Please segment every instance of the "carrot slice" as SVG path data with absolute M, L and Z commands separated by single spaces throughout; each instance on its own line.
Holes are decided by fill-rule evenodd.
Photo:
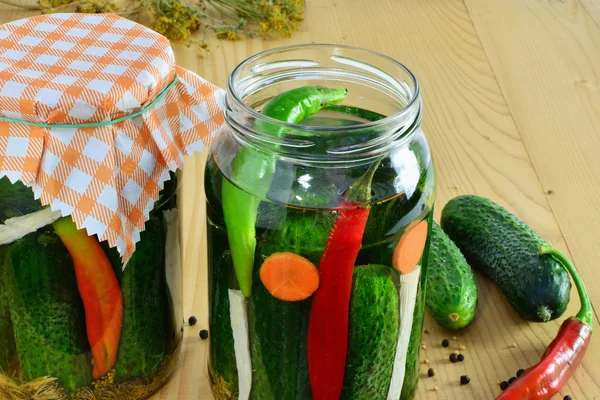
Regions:
M 280 253 L 275 253 L 266 258 L 260 269 L 260 277 L 265 287 L 271 295 L 281 300 L 288 301 L 296 301 L 303 300 L 309 297 L 317 290 L 320 281 L 318 270 L 314 264 L 302 256 L 289 252 L 284 252 Z
M 415 268 L 423 253 L 427 239 L 428 229 L 428 223 L 424 220 L 414 221 L 410 224 L 409 224 L 394 251 L 392 263 L 395 269 L 404 274 L 411 272 Z

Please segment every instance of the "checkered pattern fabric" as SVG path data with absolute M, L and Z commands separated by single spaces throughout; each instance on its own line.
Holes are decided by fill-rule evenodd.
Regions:
M 159 101 L 140 115 L 117 123 L 96 127 L 35 126 L 0 120 L 0 177 L 6 176 L 13 182 L 19 180 L 33 188 L 36 197 L 64 216 L 71 215 L 77 226 L 117 247 L 125 262 L 130 258 L 159 193 L 172 170 L 183 167 L 183 157 L 207 146 L 223 123 L 224 91 L 191 72 L 175 65 L 171 47 L 164 37 L 140 25 L 114 15 L 54 14 L 29 18 L 0 26 L 0 116 L 47 124 L 75 124 L 113 120 L 139 110 L 152 101 L 177 77 L 177 81 Z

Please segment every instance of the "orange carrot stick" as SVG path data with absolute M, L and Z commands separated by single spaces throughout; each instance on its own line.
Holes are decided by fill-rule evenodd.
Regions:
M 109 260 L 95 237 L 89 236 L 85 230 L 78 230 L 75 224 L 68 216 L 52 223 L 56 232 L 68 250 L 73 259 L 78 287 L 84 306 L 86 318 L 86 330 L 91 349 L 94 362 L 93 376 L 97 379 L 106 374 L 116 363 L 123 315 L 123 302 L 120 287 L 112 266 Z
M 413 221 L 406 229 L 394 251 L 392 262 L 394 268 L 404 274 L 411 272 L 415 268 L 423 253 L 427 239 L 428 227 L 428 223 L 424 220 Z
M 303 300 L 311 296 L 317 289 L 319 285 L 319 274 L 315 265 L 305 258 L 299 255 L 289 252 L 275 253 L 266 258 L 260 269 L 260 277 L 266 289 L 275 297 L 281 300 L 288 301 L 296 301 Z

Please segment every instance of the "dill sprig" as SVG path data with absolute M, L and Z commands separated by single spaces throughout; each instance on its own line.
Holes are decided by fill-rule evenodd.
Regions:
M 289 37 L 297 30 L 304 17 L 305 0 L 196 0 L 196 4 L 180 0 L 37 0 L 36 4 L 22 3 L 18 0 L 0 0 L 1 3 L 46 13 L 63 12 L 67 7 L 82 13 L 108 13 L 117 14 L 145 25 L 173 41 L 188 44 L 196 44 L 205 49 L 209 49 L 205 40 L 197 37 L 196 32 L 208 29 L 214 32 L 217 38 L 228 40 L 241 40 L 244 36 L 251 37 L 258 36 L 267 39 L 273 39 L 281 37 Z

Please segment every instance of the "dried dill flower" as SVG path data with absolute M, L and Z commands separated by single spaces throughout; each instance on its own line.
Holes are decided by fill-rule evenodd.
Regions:
M 266 0 L 261 8 L 265 16 L 260 20 L 260 35 L 265 38 L 288 37 L 299 28 L 299 23 L 303 20 L 304 0 Z
M 77 11 L 83 13 L 116 13 L 119 9 L 119 5 L 113 0 L 80 0 L 77 7 Z
M 268 39 L 280 37 L 288 37 L 297 30 L 304 17 L 305 0 L 199 0 L 194 4 L 181 0 L 38 0 L 37 4 L 20 3 L 15 0 L 0 0 L 3 3 L 45 13 L 53 13 L 68 7 L 80 13 L 114 13 L 142 23 L 171 40 L 189 45 L 194 43 L 204 50 L 209 47 L 203 39 L 194 38 L 193 34 L 202 28 L 213 30 L 219 39 L 232 40 L 241 40 L 244 35 L 250 37 L 259 36 Z
M 232 41 L 241 40 L 242 38 L 239 33 L 232 30 L 225 30 L 216 33 L 217 38 L 222 39 L 230 40 Z
M 39 0 L 39 7 L 42 13 L 45 14 L 55 12 L 55 10 L 63 8 L 72 4 L 75 0 Z
M 158 3 L 161 7 L 152 11 L 156 16 L 157 19 L 149 25 L 150 28 L 163 35 L 171 40 L 182 42 L 187 42 L 190 40 L 192 33 L 196 31 L 199 27 L 196 10 L 191 6 L 186 4 L 179 0 L 171 0 L 169 1 L 162 1 Z
M 245 18 L 252 22 L 258 23 L 258 33 L 251 30 L 245 33 L 251 37 L 257 34 L 262 37 L 267 39 L 271 39 L 279 37 L 288 37 L 299 28 L 300 23 L 304 18 L 305 0 L 204 0 L 207 4 L 211 6 L 225 17 L 230 19 Z M 239 33 L 240 29 L 234 31 Z

